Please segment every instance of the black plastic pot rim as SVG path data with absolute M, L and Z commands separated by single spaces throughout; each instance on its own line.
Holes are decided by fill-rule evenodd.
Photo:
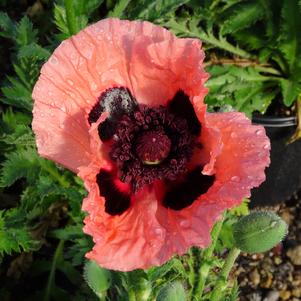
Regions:
M 276 128 L 287 127 L 296 126 L 297 124 L 297 117 L 295 116 L 287 117 L 283 117 L 263 116 L 253 116 L 252 121 L 254 124 L 258 124 L 262 125 L 266 127 L 278 127 Z

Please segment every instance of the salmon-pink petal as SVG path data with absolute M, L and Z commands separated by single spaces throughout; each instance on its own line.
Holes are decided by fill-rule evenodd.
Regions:
M 207 202 L 219 202 L 221 206 L 227 208 L 239 204 L 244 197 L 249 197 L 251 188 L 259 186 L 265 179 L 264 169 L 269 165 L 270 161 L 269 157 L 270 143 L 266 135 L 263 127 L 258 125 L 252 125 L 250 120 L 242 113 L 232 112 L 227 113 L 207 113 L 206 118 L 207 125 L 221 132 L 222 138 L 222 149 L 220 153 L 216 158 L 215 166 L 216 174 L 215 173 L 216 180 L 214 184 L 204 196 L 202 199 Z
M 87 116 L 102 92 L 111 87 L 127 87 L 139 102 L 154 105 L 166 104 L 176 93 L 180 88 L 192 97 L 198 96 L 203 104 L 203 98 L 207 91 L 204 87 L 204 83 L 208 76 L 202 68 L 204 53 L 200 50 L 201 44 L 197 39 L 177 39 L 172 33 L 165 29 L 147 22 L 133 21 L 123 21 L 116 19 L 106 19 L 91 25 L 74 36 L 62 42 L 41 70 L 41 75 L 33 91 L 34 107 L 33 129 L 37 138 L 38 150 L 41 155 L 57 162 L 74 171 L 78 171 L 79 166 L 88 164 L 90 157 L 95 155 L 95 151 L 89 147 L 89 137 L 84 135 L 88 130 Z M 76 149 L 79 140 L 82 144 Z M 50 112 L 45 115 L 45 110 Z
M 156 213 L 158 205 L 154 191 L 141 191 L 133 196 L 131 202 L 131 207 L 122 214 L 113 216 L 106 213 L 104 205 L 105 199 L 99 195 L 99 189 L 93 178 L 99 170 L 95 166 L 82 168 L 79 175 L 85 179 L 86 187 L 89 191 L 88 197 L 84 200 L 82 209 L 89 212 L 89 216 L 85 218 L 85 223 L 84 232 L 93 236 L 93 240 L 95 244 L 92 251 L 87 254 L 87 257 L 96 261 L 103 267 L 116 270 L 127 271 L 139 268 L 146 268 L 152 265 L 158 265 L 162 263 L 160 251 L 164 242 L 165 232 L 160 225 L 156 218 Z

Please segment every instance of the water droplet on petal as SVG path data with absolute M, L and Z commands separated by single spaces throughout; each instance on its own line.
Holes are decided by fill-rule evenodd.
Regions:
M 255 131 L 256 135 L 260 135 L 264 132 L 263 131 L 262 129 L 258 129 Z
M 57 65 L 58 63 L 58 62 L 57 58 L 53 57 L 50 59 L 50 61 L 52 64 Z
M 262 147 L 265 149 L 269 149 L 270 145 L 269 147 L 269 144 L 266 144 Z
M 156 228 L 154 231 L 156 235 L 161 236 L 163 234 L 163 230 L 160 228 Z
M 231 132 L 230 136 L 233 138 L 236 138 L 237 137 L 237 133 L 235 132 Z
M 73 86 L 74 84 L 72 80 L 68 79 L 67 82 L 69 85 Z
M 232 178 L 231 176 L 231 181 L 238 182 L 240 181 L 240 177 L 238 176 L 233 176 Z
M 186 228 L 190 225 L 190 222 L 187 220 L 182 220 L 180 223 L 180 225 L 181 227 Z

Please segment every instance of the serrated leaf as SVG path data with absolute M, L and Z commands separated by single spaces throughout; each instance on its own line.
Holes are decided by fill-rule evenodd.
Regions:
M 290 107 L 295 100 L 296 102 L 296 100 L 298 96 L 301 91 L 301 83 L 293 80 L 285 79 L 281 79 L 280 83 L 283 100 L 283 102 L 286 106 Z
M 114 7 L 114 9 L 110 12 L 109 12 L 108 16 L 111 17 L 117 17 L 121 18 L 124 13 L 126 9 L 126 8 L 130 2 L 130 0 L 119 0 Z
M 10 153 L 6 155 L 6 159 L 3 164 L 1 169 L 0 180 L 0 187 L 4 187 L 12 185 L 15 181 L 25 176 L 29 181 L 35 178 L 36 174 L 39 169 L 38 159 L 35 151 L 31 150 L 21 149 L 23 150 L 18 150 Z
M 50 52 L 46 49 L 35 43 L 31 43 L 33 44 L 26 45 L 20 48 L 18 52 L 18 55 L 19 59 L 25 58 L 29 58 L 36 57 L 39 59 L 45 60 L 49 58 L 50 54 Z
M 0 12 L 0 26 L 1 30 L 0 32 L 0 36 L 7 38 L 11 38 L 15 36 L 15 26 L 13 22 L 6 13 L 2 12 Z
M 132 18 L 153 21 L 164 16 L 169 13 L 176 10 L 179 6 L 183 5 L 188 2 L 190 1 L 186 0 L 161 0 L 157 1 L 149 0 L 143 0 L 138 2 L 140 3 L 135 5 L 134 5 L 129 12 L 129 14 Z
M 37 242 L 34 241 L 28 232 L 24 227 L 18 226 L 6 226 L 5 215 L 4 211 L 0 211 L 0 255 L 7 254 L 12 254 L 12 252 L 16 252 L 20 253 L 22 251 L 27 251 L 31 250 L 35 246 L 37 246 Z
M 283 1 L 282 13 L 282 17 L 283 21 L 280 23 L 281 29 L 281 35 L 279 41 L 278 46 L 280 50 L 284 55 L 288 63 L 290 75 L 293 76 L 298 60 L 301 56 L 301 30 L 300 32 L 301 24 L 301 13 L 300 9 L 298 5 L 298 0 L 292 0 L 288 1 Z
M 259 1 L 254 1 L 256 2 L 250 3 L 248 2 L 240 4 L 235 10 L 233 14 L 231 16 L 227 16 L 227 19 L 221 27 L 221 32 L 222 34 L 226 34 L 230 33 L 231 34 L 235 33 L 235 32 L 243 29 L 249 27 L 264 16 L 264 12 L 261 5 Z
M 84 270 L 84 277 L 86 281 L 90 288 L 94 291 L 96 295 L 100 296 L 102 293 L 110 288 L 112 279 L 111 278 L 111 272 L 108 270 L 101 268 L 95 261 L 91 260 L 90 260 L 85 263 Z
M 23 46 L 36 42 L 37 38 L 37 31 L 33 29 L 33 26 L 31 22 L 27 16 L 24 16 L 19 23 L 16 28 L 16 36 L 15 38 L 17 45 L 22 46 Z

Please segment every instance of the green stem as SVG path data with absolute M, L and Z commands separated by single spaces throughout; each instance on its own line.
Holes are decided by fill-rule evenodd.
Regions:
M 216 246 L 217 241 L 225 218 L 226 213 L 224 213 L 220 221 L 216 223 L 212 231 L 212 240 L 211 244 L 203 253 L 202 259 L 202 263 L 198 271 L 198 280 L 195 286 L 194 292 L 193 295 L 197 298 L 195 299 L 200 300 L 202 296 L 205 286 L 206 282 L 211 266 L 210 262 L 212 259 L 213 253 Z
M 62 254 L 64 246 L 64 242 L 62 239 L 58 244 L 55 252 L 51 267 L 50 273 L 48 279 L 45 295 L 43 300 L 45 301 L 49 301 L 50 299 L 52 287 L 54 283 L 55 274 L 56 266 L 57 268 L 57 263 Z
M 136 301 L 136 295 L 134 290 L 133 289 L 129 289 L 128 292 L 129 301 Z
M 77 32 L 77 25 L 74 10 L 74 4 L 73 0 L 64 0 L 64 2 L 66 13 L 66 18 L 69 31 L 70 35 L 70 36 L 76 34 Z
M 298 97 L 296 102 L 297 118 L 297 126 L 295 132 L 291 138 L 289 139 L 288 143 L 292 143 L 299 139 L 301 139 L 301 92 Z
M 240 250 L 234 247 L 230 251 L 228 255 L 221 271 L 220 272 L 218 279 L 214 288 L 211 295 L 210 301 L 218 301 L 222 300 L 224 290 L 227 288 L 227 279 L 232 268 L 236 260 L 240 253 Z

